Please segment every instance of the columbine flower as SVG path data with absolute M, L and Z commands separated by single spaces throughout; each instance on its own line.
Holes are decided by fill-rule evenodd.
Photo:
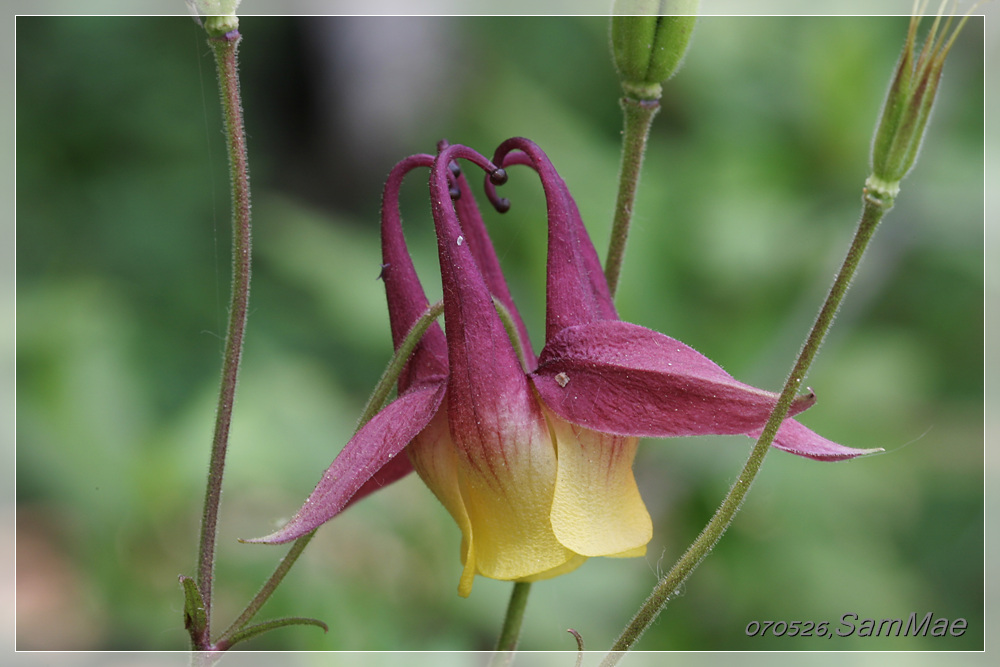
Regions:
M 442 146 L 436 158 L 414 155 L 391 172 L 383 205 L 383 249 L 393 337 L 396 344 L 428 305 L 403 242 L 394 196 L 403 172 L 417 165 L 431 165 L 430 196 L 439 246 L 446 335 L 436 325 L 429 330 L 400 380 L 400 397 L 381 412 L 347 444 L 298 514 L 279 532 L 256 541 L 284 542 L 306 533 L 340 512 L 348 502 L 406 470 L 397 453 L 405 447 L 413 467 L 452 515 L 462 531 L 460 595 L 469 595 L 475 574 L 503 580 L 532 581 L 568 572 L 591 556 L 641 556 L 652 534 L 651 520 L 640 497 L 631 468 L 639 438 L 707 434 L 759 434 L 778 396 L 739 382 L 707 358 L 672 338 L 618 319 L 594 249 L 567 188 L 544 153 L 530 141 L 516 137 L 501 144 L 492 161 L 464 146 Z M 468 187 L 454 163 L 462 158 L 487 171 L 487 195 L 501 211 L 509 206 L 494 191 L 507 178 L 504 168 L 519 163 L 538 172 L 545 192 L 549 221 L 546 344 L 536 361 Z M 842 460 L 875 451 L 846 448 L 821 437 L 792 419 L 785 420 L 773 444 L 780 449 L 818 460 Z M 511 314 L 512 326 L 505 327 L 493 299 Z M 792 415 L 815 402 L 811 395 L 795 402 Z

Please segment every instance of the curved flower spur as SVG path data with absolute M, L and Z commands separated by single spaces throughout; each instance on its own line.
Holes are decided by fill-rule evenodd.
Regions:
M 430 192 L 440 258 L 446 334 L 435 324 L 429 329 L 400 379 L 399 395 L 348 443 L 297 515 L 280 531 L 254 542 L 286 542 L 312 530 L 341 511 L 349 502 L 408 472 L 403 457 L 394 456 L 405 447 L 414 468 L 452 515 L 461 529 L 463 573 L 458 593 L 469 595 L 475 574 L 503 580 L 533 581 L 569 572 L 591 556 L 641 556 L 652 535 L 652 524 L 634 481 L 632 464 L 639 438 L 710 434 L 742 434 L 757 437 L 778 396 L 737 381 L 715 363 L 679 341 L 640 326 L 618 320 L 598 258 L 569 191 L 542 150 L 524 138 L 513 138 L 501 144 L 491 162 L 465 145 L 441 146 L 431 165 Z M 487 172 L 486 191 L 501 212 L 510 206 L 494 189 L 506 180 L 505 167 L 524 164 L 538 173 L 545 193 L 548 219 L 546 343 L 536 363 L 472 196 L 454 163 L 465 158 Z M 427 165 L 430 155 L 405 159 L 390 175 L 383 204 L 383 254 L 387 264 L 386 287 L 395 345 L 428 306 L 403 240 L 394 196 L 407 165 Z M 823 438 L 789 417 L 780 428 L 773 446 L 798 455 L 828 461 L 848 459 L 877 451 L 848 448 Z M 514 322 L 509 335 L 494 304 L 495 296 Z M 794 402 L 791 416 L 809 407 L 815 400 L 811 394 Z M 523 352 L 526 374 L 511 337 Z

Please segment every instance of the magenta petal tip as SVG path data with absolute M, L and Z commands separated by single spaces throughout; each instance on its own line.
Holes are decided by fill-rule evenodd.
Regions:
M 884 452 L 884 448 L 862 449 L 847 447 L 827 439 L 819 435 L 793 419 L 787 419 L 780 428 L 774 441 L 773 446 L 784 451 L 804 457 L 820 461 L 830 462 L 847 460 L 877 453 Z M 759 431 L 749 434 L 753 437 L 759 437 Z

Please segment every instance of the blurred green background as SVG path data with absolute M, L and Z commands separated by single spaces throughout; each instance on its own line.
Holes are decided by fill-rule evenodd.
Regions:
M 192 574 L 229 293 L 228 178 L 212 59 L 202 31 L 189 18 L 19 18 L 17 22 L 17 644 L 20 649 L 185 649 L 178 574 Z M 392 350 L 379 273 L 378 209 L 382 180 L 398 158 L 432 150 L 441 137 L 488 152 L 509 135 L 527 135 L 547 151 L 574 194 L 600 253 L 606 248 L 616 184 L 620 113 L 603 18 L 410 18 L 288 19 L 247 17 L 241 20 L 242 87 L 250 145 L 255 252 L 251 310 L 221 516 L 216 623 L 225 627 L 266 577 L 285 549 L 238 544 L 236 538 L 263 535 L 295 511 L 344 442 Z M 639 649 L 977 650 L 983 647 L 983 22 L 972 20 L 949 60 L 923 155 L 879 233 L 808 381 L 821 399 L 801 420 L 827 437 L 857 447 L 885 447 L 885 455 L 839 464 L 823 464 L 773 452 L 735 525 L 639 644 Z M 849 242 L 860 207 L 870 136 L 908 21 L 904 18 L 705 18 L 699 22 L 684 68 L 668 85 L 648 153 L 618 301 L 621 316 L 688 342 L 745 382 L 778 389 Z M 479 578 L 469 600 L 457 597 L 459 530 L 416 477 L 372 495 L 323 529 L 260 618 L 299 614 L 324 619 L 331 632 L 292 627 L 254 641 L 258 649 L 471 650 L 492 648 L 511 585 Z M 652 586 L 706 522 L 740 468 L 752 442 L 744 437 L 647 441 L 640 450 L 635 471 L 656 528 L 646 559 L 593 559 L 574 573 L 533 587 L 521 648 L 571 650 L 570 626 L 595 650 L 606 649 Z M 543 342 L 545 205 L 536 178 L 516 170 L 506 188 L 514 209 L 486 220 L 538 350 Z M 753 620 L 837 622 L 844 613 L 877 619 L 927 613 L 969 620 L 961 638 L 748 638 L 743 629 Z M 415 177 L 403 189 L 408 238 L 431 298 L 439 292 L 425 186 Z

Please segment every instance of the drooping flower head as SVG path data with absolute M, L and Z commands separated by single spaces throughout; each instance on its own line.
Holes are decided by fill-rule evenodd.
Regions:
M 678 340 L 618 319 L 596 253 L 567 187 L 541 149 L 527 139 L 513 138 L 500 145 L 491 161 L 466 146 L 442 144 L 436 157 L 414 155 L 391 172 L 383 204 L 383 248 L 387 296 L 396 346 L 428 304 L 405 248 L 394 196 L 403 173 L 414 166 L 431 166 L 430 194 L 441 268 L 445 329 L 430 328 L 399 382 L 400 396 L 360 430 L 334 462 L 300 512 L 281 531 L 257 541 L 284 542 L 312 530 L 372 487 L 407 471 L 399 453 L 405 446 L 409 462 L 454 518 L 462 533 L 460 594 L 469 595 L 475 574 L 503 580 L 532 581 L 568 572 L 592 556 L 642 556 L 653 529 L 631 471 L 639 438 L 707 434 L 759 434 L 778 396 L 736 381 L 716 364 Z M 507 179 L 506 168 L 523 164 L 538 173 L 546 196 L 548 223 L 546 342 L 536 362 L 472 195 L 456 163 L 461 159 L 486 171 L 486 194 L 500 211 L 510 207 L 495 191 Z M 840 460 L 875 451 L 851 449 L 824 439 L 789 417 L 778 430 L 775 447 L 818 460 Z M 794 402 L 792 416 L 814 404 L 811 394 Z M 511 315 L 506 327 L 496 304 Z

